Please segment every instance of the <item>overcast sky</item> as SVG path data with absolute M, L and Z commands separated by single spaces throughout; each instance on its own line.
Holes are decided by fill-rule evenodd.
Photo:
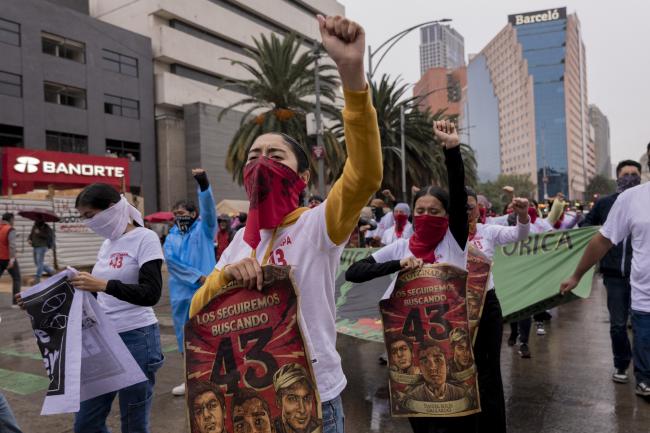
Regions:
M 600 0 L 573 0 L 561 3 L 533 0 L 502 0 L 492 1 L 470 0 L 437 1 L 427 0 L 339 0 L 346 8 L 346 15 L 362 24 L 366 30 L 368 43 L 375 47 L 396 33 L 410 26 L 440 18 L 453 18 L 451 25 L 464 36 L 466 55 L 479 52 L 507 23 L 507 15 L 566 6 L 568 13 L 577 13 L 582 25 L 583 39 L 586 45 L 588 93 L 589 103 L 597 104 L 610 121 L 612 164 L 624 159 L 638 160 L 650 140 L 650 26 L 647 21 L 650 16 L 650 2 L 646 0 L 619 0 L 615 2 Z M 419 80 L 419 31 L 414 31 L 391 50 L 377 72 L 401 76 L 409 83 Z

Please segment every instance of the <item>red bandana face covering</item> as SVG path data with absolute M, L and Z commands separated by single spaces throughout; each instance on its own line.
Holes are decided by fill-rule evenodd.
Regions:
M 255 250 L 261 241 L 259 229 L 272 229 L 278 227 L 282 222 L 285 216 L 297 208 L 300 193 L 305 189 L 306 184 L 292 169 L 283 164 L 266 157 L 261 157 L 245 165 L 244 174 L 244 184 L 249 200 L 249 211 L 244 234 L 244 241 Z
M 411 251 L 416 257 L 421 259 L 427 263 L 435 263 L 436 258 L 435 253 L 435 249 L 442 240 L 447 232 L 449 223 L 448 218 L 428 215 L 420 215 L 414 217 L 414 234 L 409 240 L 409 247 Z
M 533 224 L 535 223 L 537 218 L 538 218 L 537 210 L 533 207 L 529 207 L 528 210 L 528 214 L 530 218 L 530 223 Z
M 395 220 L 395 233 L 397 237 L 397 238 L 401 238 L 405 227 L 408 220 L 408 215 L 404 214 L 398 214 L 394 216 Z

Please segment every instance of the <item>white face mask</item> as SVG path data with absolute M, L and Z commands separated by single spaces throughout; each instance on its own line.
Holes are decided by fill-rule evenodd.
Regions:
M 125 232 L 129 222 L 132 220 L 136 222 L 141 226 L 144 226 L 141 213 L 134 207 L 123 196 L 119 202 L 100 212 L 84 222 L 86 226 L 99 235 L 110 240 L 116 240 Z

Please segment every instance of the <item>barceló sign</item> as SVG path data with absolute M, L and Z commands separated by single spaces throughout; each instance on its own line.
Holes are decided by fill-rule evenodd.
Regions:
M 557 9 L 552 9 L 519 14 L 509 15 L 508 18 L 509 23 L 515 26 L 560 20 L 561 19 L 566 19 L 566 8 L 555 8 Z
M 52 185 L 66 187 L 80 187 L 97 182 L 105 183 L 120 187 L 123 181 L 127 189 L 129 185 L 129 160 L 125 158 L 115 158 L 74 153 L 47 151 L 40 151 L 17 148 L 2 148 L 2 182 L 3 192 L 7 193 L 9 186 L 14 193 L 26 192 L 36 188 Z

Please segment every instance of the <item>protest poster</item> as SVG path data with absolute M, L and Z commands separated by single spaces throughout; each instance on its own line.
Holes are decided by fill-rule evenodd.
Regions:
M 76 274 L 76 270 L 70 268 L 21 293 L 25 310 L 29 316 L 50 383 L 46 395 L 41 414 L 46 415 L 63 413 L 78 412 L 82 401 L 114 391 L 148 380 L 123 342 L 113 325 L 91 293 L 75 290 L 69 280 Z
M 491 260 L 477 248 L 469 244 L 467 264 L 468 277 L 467 278 L 467 306 L 470 334 L 472 343 L 474 343 L 476 338 L 488 287 L 491 266 L 492 264 Z
M 511 244 L 498 247 L 495 252 L 493 270 L 495 285 L 505 321 L 517 321 L 531 316 L 537 313 L 577 299 L 584 299 L 590 296 L 594 269 L 590 269 L 582 278 L 579 285 L 569 294 L 561 295 L 559 290 L 561 282 L 572 275 L 587 245 L 599 227 L 585 227 L 579 229 L 556 231 L 530 235 L 527 239 Z
M 261 291 L 248 289 L 234 282 L 226 286 L 185 325 L 185 363 L 187 390 L 186 399 L 191 433 L 256 431 L 254 432 L 279 433 L 299 431 L 309 433 L 322 431 L 322 412 L 308 349 L 301 326 L 302 320 L 298 306 L 299 300 L 291 275 L 290 267 L 263 266 L 264 283 Z
M 465 295 L 467 278 L 466 271 L 447 264 L 432 264 L 420 269 L 399 274 L 390 297 L 381 301 L 380 306 L 389 367 L 389 387 L 392 415 L 396 417 L 455 417 L 468 415 L 481 411 L 476 372 L 470 337 Z

